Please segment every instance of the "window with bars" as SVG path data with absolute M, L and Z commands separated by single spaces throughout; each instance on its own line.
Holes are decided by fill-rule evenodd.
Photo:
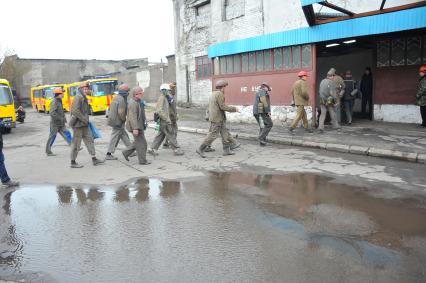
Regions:
M 210 78 L 212 73 L 212 67 L 211 60 L 207 57 L 209 56 L 200 56 L 202 57 L 197 57 L 195 58 L 196 64 L 196 78 L 199 79 L 203 79 Z
M 376 66 L 380 68 L 381 67 L 394 67 L 403 66 L 418 65 L 426 63 L 426 36 L 412 36 L 414 37 L 400 38 L 385 39 L 377 42 L 376 49 L 377 57 Z
M 301 69 L 309 69 L 312 65 L 312 45 L 303 45 L 301 46 L 296 46 L 279 48 L 245 53 L 219 57 L 219 75 L 259 72 L 282 71 L 289 71 Z

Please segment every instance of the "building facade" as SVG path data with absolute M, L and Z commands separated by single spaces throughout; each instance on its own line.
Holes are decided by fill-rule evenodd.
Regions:
M 373 91 L 374 110 L 372 116 L 376 120 L 416 123 L 420 120 L 419 108 L 414 105 L 419 65 L 426 63 L 425 49 L 426 43 L 424 1 L 384 1 L 385 5 L 381 7 L 382 1 L 325 1 L 315 0 L 289 1 L 267 0 L 260 1 L 246 0 L 232 0 L 188 1 L 174 0 L 176 55 L 176 76 L 178 84 L 179 99 L 198 104 L 206 104 L 215 80 L 223 78 L 228 80 L 227 102 L 240 107 L 242 113 L 229 115 L 230 120 L 254 122 L 251 116 L 251 105 L 255 89 L 265 80 L 272 88 L 273 119 L 285 123 L 291 122 L 295 114 L 291 102 L 290 89 L 300 70 L 306 70 L 310 76 L 308 80 L 311 98 L 311 106 L 308 112 L 309 118 L 315 118 L 317 107 L 317 91 L 319 83 L 331 67 L 336 68 L 338 73 L 352 72 L 354 79 L 359 82 L 366 67 L 373 69 L 374 86 Z M 355 111 L 360 111 L 362 99 L 356 99 Z M 331 2 L 333 7 L 325 7 Z

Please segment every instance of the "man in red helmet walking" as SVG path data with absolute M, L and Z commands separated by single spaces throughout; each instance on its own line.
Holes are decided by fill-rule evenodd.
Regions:
M 298 74 L 299 79 L 294 83 L 292 88 L 292 92 L 294 104 L 297 108 L 297 112 L 296 116 L 291 125 L 289 129 L 292 133 L 297 126 L 300 120 L 302 120 L 304 129 L 311 133 L 313 132 L 311 128 L 309 128 L 306 111 L 304 107 L 309 105 L 309 96 L 307 83 L 306 81 L 309 74 L 305 71 L 300 71 Z
M 47 156 L 54 156 L 55 154 L 51 151 L 51 147 L 56 137 L 58 132 L 70 146 L 71 145 L 70 141 L 66 137 L 64 132 L 66 128 L 65 125 L 67 121 L 65 115 L 63 108 L 62 101 L 63 95 L 64 97 L 63 91 L 61 87 L 58 87 L 53 90 L 55 96 L 51 103 L 50 108 L 50 117 L 51 117 L 49 137 L 46 144 L 46 152 Z
M 424 65 L 420 67 L 419 72 L 419 77 L 420 75 L 418 90 L 416 96 L 416 104 L 420 106 L 420 110 L 422 119 L 422 122 L 421 127 L 426 127 L 426 65 Z

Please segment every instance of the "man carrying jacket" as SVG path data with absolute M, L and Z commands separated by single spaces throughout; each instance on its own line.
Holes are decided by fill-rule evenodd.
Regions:
M 53 90 L 55 96 L 50 105 L 50 115 L 51 119 L 50 126 L 50 132 L 49 137 L 46 144 L 46 152 L 47 156 L 55 156 L 51 150 L 51 146 L 56 138 L 58 132 L 70 146 L 71 144 L 67 138 L 64 133 L 65 129 L 66 119 L 62 103 L 63 91 L 61 87 L 58 87 Z
M 215 85 L 217 91 L 213 91 L 210 99 L 209 100 L 209 109 L 208 116 L 209 114 L 210 127 L 209 132 L 207 136 L 200 146 L 196 151 L 203 159 L 207 156 L 204 153 L 205 151 L 213 142 L 218 136 L 220 134 L 222 138 L 223 150 L 223 155 L 234 155 L 235 153 L 231 151 L 231 142 L 229 138 L 229 132 L 226 128 L 226 116 L 225 112 L 237 112 L 237 108 L 233 106 L 229 106 L 225 104 L 225 87 L 229 84 L 224 80 L 218 80 Z
M 298 75 L 299 79 L 294 83 L 292 88 L 292 92 L 294 103 L 297 108 L 297 112 L 296 116 L 291 125 L 289 129 L 292 133 L 297 126 L 300 120 L 302 120 L 304 129 L 312 134 L 312 129 L 308 129 L 308 124 L 307 115 L 304 107 L 309 105 L 309 98 L 308 87 L 306 81 L 309 74 L 305 71 L 301 71 Z
M 172 122 L 170 118 L 170 99 L 174 99 L 170 95 L 170 88 L 169 84 L 162 84 L 160 87 L 160 91 L 161 93 L 158 99 L 156 107 L 156 112 L 158 116 L 159 122 L 159 131 L 154 140 L 151 147 L 147 152 L 153 155 L 158 155 L 157 151 L 160 146 L 166 137 L 175 155 L 179 156 L 185 153 L 181 150 L 180 150 L 175 137 L 173 133 Z
M 273 123 L 271 117 L 271 108 L 269 92 L 271 89 L 265 81 L 256 92 L 253 105 L 253 114 L 258 123 L 260 128 L 259 135 L 259 142 L 261 146 L 266 146 L 266 138 L 273 126 Z
M 92 157 L 92 162 L 94 166 L 96 166 L 104 163 L 104 160 L 100 160 L 96 158 L 96 155 L 93 137 L 89 129 L 89 105 L 86 96 L 90 93 L 89 86 L 89 82 L 82 82 L 79 87 L 79 92 L 74 98 L 71 108 L 71 118 L 69 124 L 72 128 L 74 133 L 73 138 L 71 145 L 71 168 L 81 168 L 84 166 L 77 163 L 76 160 L 81 143 L 82 139 L 83 140 L 89 152 Z
M 129 102 L 128 107 L 126 126 L 126 130 L 133 134 L 134 140 L 132 144 L 122 151 L 124 158 L 129 162 L 129 157 L 136 151 L 138 159 L 140 165 L 147 165 L 152 163 L 146 159 L 147 146 L 147 142 L 144 134 L 146 127 L 146 121 L 145 110 L 141 104 L 144 93 L 142 87 L 134 87 L 131 92 L 132 97 Z
M 19 182 L 13 181 L 12 181 L 8 175 L 5 165 L 5 160 L 3 152 L 3 136 L 2 138 L 3 125 L 1 121 L 0 122 L 0 174 L 1 184 L 2 182 L 1 188 L 6 189 L 20 185 L 19 184 Z
M 113 154 L 120 140 L 120 138 L 127 148 L 131 145 L 129 137 L 124 127 L 126 121 L 128 97 L 130 88 L 127 84 L 121 84 L 118 89 L 118 95 L 115 95 L 110 105 L 110 109 L 108 117 L 108 126 L 112 127 L 112 131 L 107 153 L 106 160 L 117 160 L 117 157 L 113 156 Z

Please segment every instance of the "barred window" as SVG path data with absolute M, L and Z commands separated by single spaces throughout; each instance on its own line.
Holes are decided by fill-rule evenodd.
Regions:
M 304 45 L 300 48 L 302 48 L 302 53 L 301 64 L 302 68 L 307 68 L 311 67 L 312 58 L 312 54 L 311 45 Z
M 264 70 L 267 71 L 271 71 L 272 69 L 272 65 L 271 50 L 265 50 L 264 53 Z
M 241 56 L 238 54 L 233 56 L 233 65 L 234 73 L 241 73 Z
M 249 55 L 249 72 L 255 72 L 256 68 L 255 54 L 254 52 L 250 52 Z
M 219 66 L 215 67 L 215 74 L 217 73 L 221 75 L 228 74 L 233 74 L 257 72 L 264 72 L 288 70 L 312 68 L 312 45 L 295 46 L 271 49 L 225 56 L 220 57 L 216 60 Z M 414 46 L 415 42 L 410 44 Z
M 242 65 L 242 71 L 243 73 L 247 73 L 249 70 L 249 63 L 248 54 L 246 53 L 241 55 Z
M 207 57 L 209 56 L 200 56 L 202 57 L 197 57 L 195 58 L 196 64 L 196 78 L 199 79 L 205 79 L 211 77 L 212 69 L 211 60 Z
M 285 47 L 287 48 L 283 48 L 283 55 L 284 69 L 290 69 L 292 68 L 291 61 L 291 48 L 289 47 Z
M 276 48 L 278 49 L 274 49 L 274 70 L 281 70 L 283 68 L 283 64 L 282 49 L 280 48 Z
M 300 46 L 294 46 L 291 48 L 292 54 L 292 68 L 296 69 L 301 67 L 301 57 Z
M 264 69 L 264 64 L 263 51 L 257 51 L 256 54 L 256 71 L 263 71 Z
M 417 37 L 400 38 L 396 38 L 381 40 L 377 42 L 376 51 L 377 55 L 377 59 L 376 63 L 377 67 L 387 67 L 392 66 L 396 67 L 401 66 L 418 65 L 426 63 L 426 37 L 417 36 Z

